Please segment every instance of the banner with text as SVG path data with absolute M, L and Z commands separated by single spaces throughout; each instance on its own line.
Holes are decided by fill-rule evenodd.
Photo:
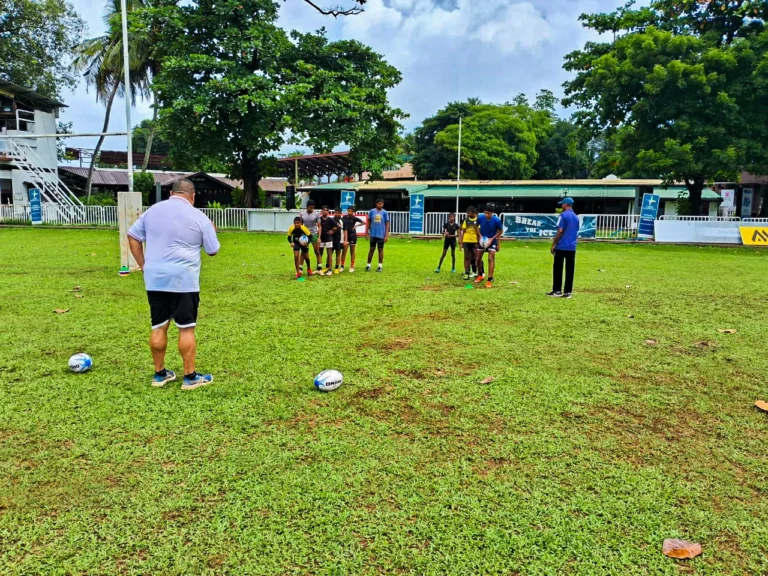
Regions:
M 519 238 L 553 238 L 557 233 L 558 215 L 538 215 L 512 214 L 504 216 L 504 237 Z M 597 216 L 579 216 L 580 227 L 578 237 L 582 239 L 594 239 L 596 235 Z
M 660 200 L 660 196 L 646 193 L 644 193 L 637 235 L 638 239 L 648 239 L 653 240 L 654 236 L 654 226 L 658 213 Z
M 410 206 L 409 229 L 410 234 L 424 234 L 424 194 L 412 194 L 410 197 Z
M 34 225 L 38 225 L 42 224 L 42 216 L 41 197 L 40 190 L 36 188 L 31 188 L 28 193 L 29 195 L 31 222 Z

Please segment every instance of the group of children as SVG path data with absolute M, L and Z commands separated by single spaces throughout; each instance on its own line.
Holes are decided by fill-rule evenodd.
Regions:
M 495 213 L 495 205 L 489 204 L 485 206 L 483 214 L 479 214 L 477 207 L 471 206 L 467 209 L 466 217 L 460 226 L 456 222 L 456 214 L 450 214 L 448 222 L 444 224 L 443 229 L 444 242 L 442 255 L 435 273 L 440 273 L 445 258 L 450 248 L 452 263 L 452 273 L 456 272 L 456 259 L 455 252 L 458 239 L 459 249 L 464 252 L 464 280 L 473 280 L 477 284 L 481 284 L 485 279 L 487 288 L 493 287 L 495 268 L 495 255 L 500 249 L 500 240 L 503 234 L 503 226 L 501 220 Z M 488 254 L 488 273 L 486 278 L 483 256 Z
M 292 247 L 297 279 L 303 277 L 303 267 L 306 262 L 307 275 L 319 275 L 330 276 L 344 272 L 348 253 L 350 257 L 349 273 L 354 273 L 357 239 L 357 226 L 367 224 L 356 215 L 356 206 L 350 206 L 343 217 L 341 208 L 335 208 L 333 216 L 328 206 L 323 206 L 319 214 L 315 209 L 315 203 L 311 200 L 304 211 L 297 216 L 288 231 L 288 241 Z M 375 208 L 370 211 L 366 237 L 370 239 L 370 247 L 366 272 L 370 272 L 372 259 L 377 247 L 379 254 L 379 264 L 376 272 L 383 272 L 384 244 L 389 240 L 389 216 L 383 208 L 383 200 L 378 199 Z M 309 252 L 309 245 L 313 246 L 317 262 L 316 272 L 312 270 Z M 325 251 L 325 267 L 323 267 L 323 255 Z

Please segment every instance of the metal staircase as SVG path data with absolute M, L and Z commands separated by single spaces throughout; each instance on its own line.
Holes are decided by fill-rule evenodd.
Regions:
M 82 203 L 59 178 L 57 169 L 45 168 L 36 151 L 22 139 L 9 138 L 5 140 L 6 144 L 5 155 L 9 157 L 11 161 L 23 174 L 26 180 L 33 183 L 40 189 L 43 199 L 47 202 L 65 207 L 83 207 Z

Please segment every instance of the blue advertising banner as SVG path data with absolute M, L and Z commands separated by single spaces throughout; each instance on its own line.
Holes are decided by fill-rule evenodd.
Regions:
M 654 235 L 654 223 L 657 217 L 659 206 L 660 196 L 644 193 L 638 229 L 638 239 L 653 239 Z
M 412 194 L 410 198 L 409 233 L 412 234 L 424 234 L 424 194 Z
M 40 190 L 36 188 L 31 188 L 28 193 L 29 195 L 31 221 L 33 225 L 38 225 L 42 224 L 42 216 L 41 197 Z
M 343 214 L 345 214 L 347 210 L 350 206 L 354 205 L 355 201 L 355 191 L 342 191 L 341 196 L 341 204 L 340 206 Z
M 558 215 L 551 215 L 509 214 L 504 216 L 504 236 L 515 238 L 553 238 L 557 233 Z M 596 235 L 597 216 L 579 216 L 580 226 L 578 235 L 579 239 L 594 239 Z

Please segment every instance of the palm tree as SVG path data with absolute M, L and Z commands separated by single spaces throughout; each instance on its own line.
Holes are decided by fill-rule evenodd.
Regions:
M 105 8 L 104 19 L 108 31 L 104 35 L 86 40 L 75 48 L 76 56 L 72 64 L 73 70 L 77 73 L 82 73 L 86 80 L 87 86 L 95 88 L 97 101 L 106 104 L 105 117 L 102 132 L 107 132 L 113 103 L 118 94 L 124 97 L 130 96 L 133 105 L 137 96 L 148 99 L 150 92 L 150 70 L 147 64 L 147 49 L 140 49 L 144 42 L 135 42 L 129 37 L 129 64 L 131 84 L 126 91 L 124 83 L 120 0 L 108 0 Z M 90 163 L 86 184 L 86 198 L 90 198 L 92 186 L 92 179 L 96 161 L 105 137 L 103 134 L 98 141 Z M 144 7 L 144 0 L 129 0 L 127 7 L 129 12 Z

